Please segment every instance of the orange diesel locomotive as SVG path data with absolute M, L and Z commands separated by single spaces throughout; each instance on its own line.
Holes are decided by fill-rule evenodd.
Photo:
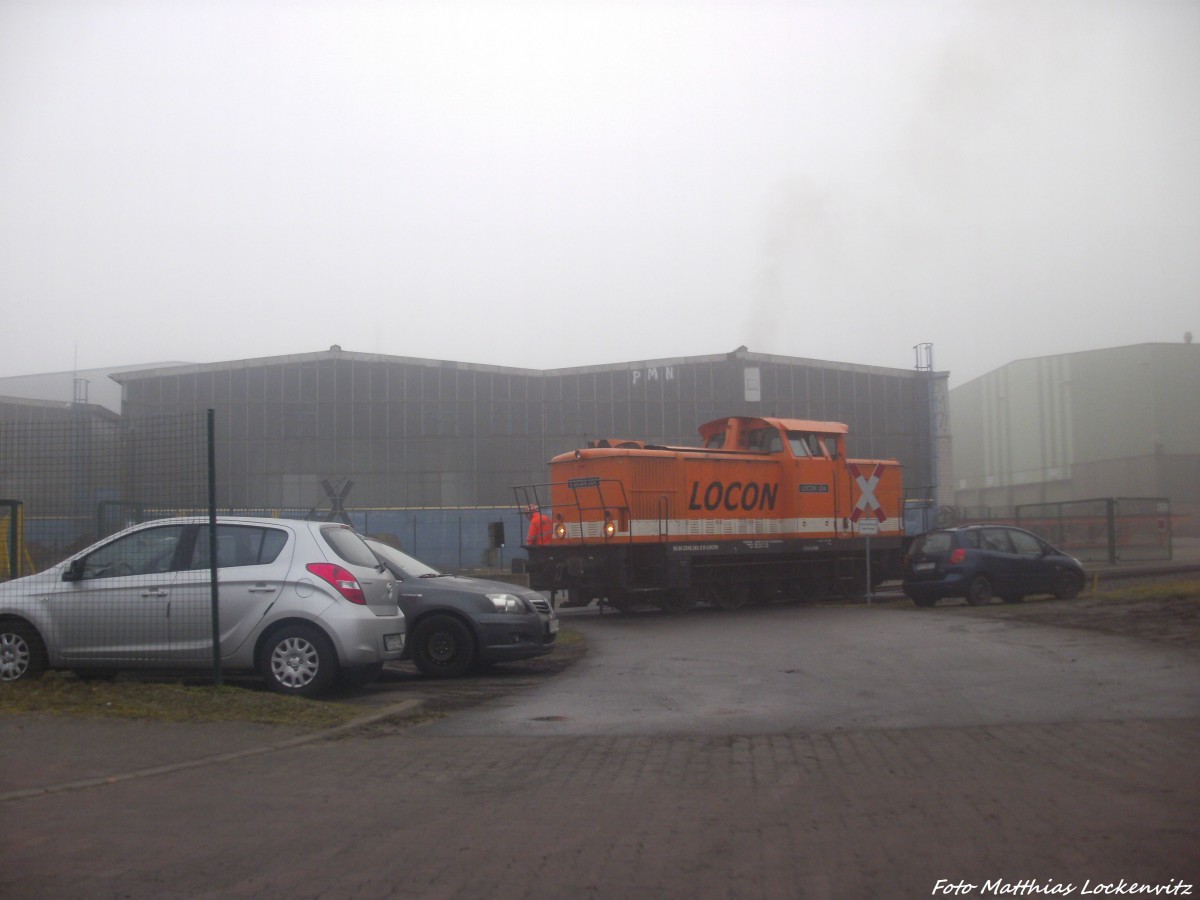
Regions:
M 551 483 L 516 487 L 518 505 L 547 513 L 552 522 L 548 541 L 528 547 L 527 571 L 534 590 L 566 591 L 568 606 L 586 605 L 597 598 L 622 611 L 643 602 L 674 610 L 703 602 L 734 609 L 751 600 L 816 599 L 832 594 L 857 594 L 866 589 L 869 551 L 872 583 L 898 572 L 903 528 L 901 466 L 894 460 L 847 459 L 845 448 L 847 427 L 840 423 L 777 418 L 727 417 L 701 425 L 702 447 L 666 447 L 638 441 L 599 440 L 550 461 Z

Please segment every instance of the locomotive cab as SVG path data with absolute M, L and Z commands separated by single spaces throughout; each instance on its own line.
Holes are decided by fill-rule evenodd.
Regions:
M 844 437 L 847 427 L 840 423 L 792 420 L 774 420 L 746 417 L 730 417 L 712 421 L 700 427 L 703 447 L 708 450 L 732 450 L 745 452 L 784 453 L 800 458 L 825 458 L 834 460 L 844 457 Z

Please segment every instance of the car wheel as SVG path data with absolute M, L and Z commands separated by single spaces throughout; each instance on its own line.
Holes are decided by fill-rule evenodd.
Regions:
M 412 659 L 417 668 L 427 677 L 442 678 L 458 677 L 469 671 L 475 663 L 475 642 L 468 627 L 459 620 L 448 616 L 435 616 L 421 622 L 412 636 Z
M 992 595 L 992 588 L 991 583 L 986 576 L 980 575 L 972 579 L 968 587 L 966 598 L 969 604 L 979 606 L 986 605 L 991 601 Z
M 1024 598 L 1022 594 L 1007 594 L 1002 596 L 1002 601 L 1007 604 L 1017 604 L 1022 602 Z
M 1054 593 L 1058 599 L 1073 599 L 1079 594 L 1082 588 L 1082 579 L 1077 573 L 1069 571 L 1064 571 L 1057 576 Z
M 20 621 L 12 621 L 0 624 L 0 682 L 13 682 L 38 678 L 43 674 L 47 666 L 47 656 L 44 644 L 37 632 L 32 626 Z
M 272 689 L 283 694 L 310 697 L 326 690 L 334 681 L 338 673 L 336 653 L 329 639 L 315 627 L 306 625 L 292 625 L 281 629 L 270 636 L 263 649 L 261 660 L 261 673 Z

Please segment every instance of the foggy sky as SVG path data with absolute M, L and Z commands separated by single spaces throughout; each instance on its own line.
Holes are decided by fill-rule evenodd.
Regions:
M 1188 0 L 937 2 L 376 2 L 257 0 L 0 0 L 0 288 L 5 336 L 0 376 L 174 360 L 202 362 L 318 351 L 336 343 L 351 351 L 546 368 L 722 353 L 745 343 L 753 352 L 911 368 L 915 343 L 933 342 L 935 365 L 959 384 L 1015 359 L 1150 341 L 1177 342 L 1200 322 L 1200 4 Z

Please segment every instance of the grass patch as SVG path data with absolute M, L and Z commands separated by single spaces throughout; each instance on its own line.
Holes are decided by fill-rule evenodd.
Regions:
M 1127 602 L 1177 600 L 1200 597 L 1200 578 L 1179 578 L 1170 580 L 1152 581 L 1145 583 L 1125 583 L 1109 588 L 1105 587 L 1104 581 L 1100 580 L 1098 589 L 1085 595 L 1096 599 L 1109 600 L 1116 602 Z
M 445 681 L 422 678 L 406 663 L 402 673 L 386 670 L 379 684 L 362 689 L 339 689 L 317 700 L 285 696 L 269 691 L 261 680 L 235 674 L 218 688 L 196 674 L 171 677 L 146 671 L 126 671 L 112 681 L 85 681 L 66 671 L 50 671 L 39 679 L 0 685 L 0 715 L 48 714 L 86 718 L 112 718 L 183 722 L 242 722 L 286 726 L 304 730 L 319 730 L 338 726 L 379 708 L 361 702 L 371 690 L 390 692 L 391 702 L 418 698 L 427 705 L 422 717 L 438 717 L 448 711 L 482 702 L 562 671 L 586 653 L 586 642 L 582 633 L 563 627 L 552 654 L 496 667 L 483 674 Z
M 577 651 L 584 649 L 585 645 L 585 641 L 582 633 L 568 628 L 562 628 L 557 636 L 555 644 L 555 653 L 562 651 L 572 654 Z
M 305 729 L 322 729 L 342 724 L 365 713 L 361 707 L 335 701 L 315 701 L 275 694 L 256 686 L 196 684 L 183 680 L 169 681 L 125 675 L 112 682 L 83 681 L 67 672 L 51 672 L 39 679 L 0 686 L 0 716 L 36 713 L 97 718 L 147 719 L 178 722 L 245 722 L 288 726 Z

